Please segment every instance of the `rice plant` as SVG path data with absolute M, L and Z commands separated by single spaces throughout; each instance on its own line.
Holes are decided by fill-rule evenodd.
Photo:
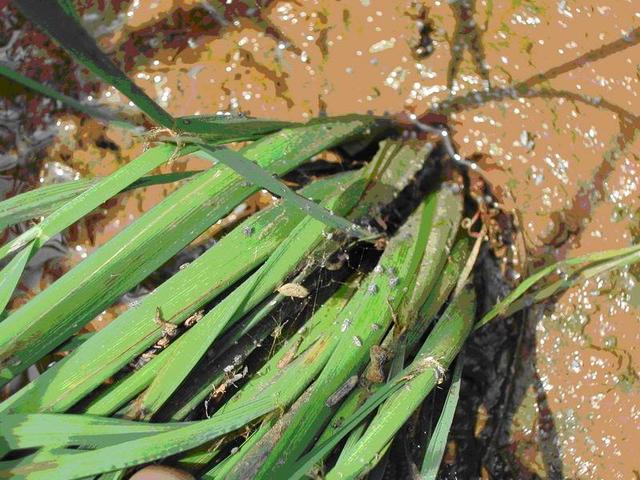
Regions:
M 0 477 L 34 479 L 125 478 L 150 463 L 176 466 L 198 478 L 214 479 L 381 478 L 394 441 L 402 435 L 402 428 L 438 386 L 449 388 L 435 428 L 424 441 L 419 478 L 436 478 L 459 395 L 464 343 L 476 328 L 554 295 L 577 280 L 639 261 L 640 247 L 589 255 L 540 270 L 479 319 L 471 277 L 484 229 L 473 232 L 461 227 L 464 217 L 474 214 L 460 180 L 452 181 L 451 168 L 432 168 L 434 143 L 401 134 L 408 128 L 388 118 L 360 115 L 315 119 L 303 124 L 263 119 L 196 116 L 174 118 L 153 101 L 108 59 L 77 21 L 69 2 L 18 0 L 17 7 L 95 75 L 124 93 L 150 120 L 141 126 L 106 110 L 89 107 L 0 65 L 0 74 L 103 121 L 138 130 L 164 129 L 146 138 L 154 146 L 111 175 L 39 188 L 0 202 L 0 227 L 26 223 L 30 227 L 1 247 L 0 302 L 5 317 L 0 324 L 0 384 L 4 386 L 36 364 L 40 375 L 0 403 L 2 432 Z M 179 188 L 20 308 L 6 309 L 28 263 L 48 241 L 121 192 L 160 183 L 177 183 Z M 180 269 L 106 327 L 90 335 L 82 331 L 87 323 L 150 275 L 261 188 L 278 197 L 272 205 L 243 220 L 194 261 Z M 294 192 L 280 179 L 324 151 L 344 147 L 372 153 L 365 163 L 317 179 Z M 191 153 L 211 162 L 207 170 L 158 175 L 157 168 Z M 457 155 L 442 128 L 417 123 L 417 129 L 434 131 L 444 138 L 445 161 L 463 170 L 471 164 Z M 228 148 L 231 142 L 244 142 L 240 149 Z

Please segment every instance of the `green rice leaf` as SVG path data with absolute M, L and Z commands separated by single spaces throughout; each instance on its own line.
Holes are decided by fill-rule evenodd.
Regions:
M 463 358 L 461 353 L 458 359 L 452 375 L 451 384 L 441 414 L 434 431 L 429 441 L 423 462 L 420 474 L 420 480 L 436 480 L 437 475 L 446 447 L 449 434 L 458 402 L 459 398 L 463 365 Z
M 257 185 L 266 189 L 272 193 L 279 196 L 285 201 L 298 208 L 308 215 L 325 224 L 329 227 L 341 229 L 346 233 L 361 238 L 371 237 L 371 233 L 364 229 L 339 216 L 314 202 L 295 192 L 254 163 L 249 161 L 239 153 L 228 149 L 214 149 L 202 144 L 198 146 L 212 157 L 228 166 L 245 178 Z
M 299 123 L 262 119 L 257 119 L 241 116 L 228 116 L 224 115 L 206 116 L 195 115 L 177 118 L 175 122 L 175 131 L 194 134 L 206 141 L 209 145 L 213 145 L 241 141 L 254 140 L 283 129 L 301 125 Z
M 462 272 L 468 260 L 471 249 L 472 242 L 470 237 L 462 232 L 457 239 L 452 249 L 445 266 L 438 278 L 436 284 L 429 294 L 424 303 L 420 308 L 417 320 L 408 329 L 406 333 L 407 341 L 407 349 L 412 352 L 417 348 L 421 339 L 429 328 L 458 283 L 460 273 Z
M 0 313 L 4 311 L 9 302 L 27 263 L 31 257 L 34 249 L 34 244 L 32 243 L 20 252 L 4 267 L 0 273 Z
M 420 267 L 420 277 L 430 279 L 439 277 L 448 259 L 458 233 L 460 222 L 462 218 L 463 204 L 460 188 L 456 185 L 443 184 L 435 198 L 433 223 Z M 422 288 L 414 289 L 407 302 L 403 304 L 398 313 L 398 320 L 401 326 L 408 328 L 414 325 L 418 317 L 417 313 L 425 303 L 427 298 L 437 283 L 433 282 L 429 288 Z
M 318 309 L 306 323 L 303 329 L 295 334 L 284 343 L 242 388 L 239 393 L 242 397 L 247 394 L 250 399 L 250 390 L 255 391 L 259 390 L 274 380 L 282 369 L 283 358 L 290 356 L 294 358 L 307 350 L 323 337 L 324 328 L 330 328 L 336 317 L 355 292 L 358 276 L 343 285 Z M 189 409 L 188 404 L 193 408 L 193 402 L 202 402 L 213 390 L 213 385 L 205 385 L 192 400 L 190 400 L 184 408 Z M 183 418 L 186 410 L 182 409 L 171 418 L 175 420 Z M 235 397 L 230 401 L 238 401 Z
M 0 324 L 0 383 L 5 383 L 68 338 L 120 296 L 133 287 L 211 225 L 228 213 L 245 198 L 256 191 L 257 187 L 247 184 L 236 173 L 221 164 L 196 176 L 149 211 L 40 294 L 16 311 Z M 377 132 L 376 122 L 368 117 L 348 116 L 323 123 L 283 130 L 250 145 L 242 150 L 243 155 L 278 175 L 284 174 L 319 152 L 348 140 Z
M 125 120 L 120 118 L 116 112 L 109 111 L 107 108 L 88 105 L 68 96 L 58 92 L 54 89 L 27 77 L 12 69 L 3 62 L 0 62 L 0 75 L 1 75 L 34 91 L 54 99 L 71 108 L 97 119 L 106 121 L 113 125 L 130 130 L 140 128 L 135 125 L 130 123 Z
M 485 325 L 495 318 L 515 313 L 515 309 L 511 308 L 514 303 L 522 297 L 537 283 L 546 277 L 557 272 L 567 276 L 566 280 L 562 280 L 551 290 L 555 293 L 561 288 L 566 288 L 576 281 L 577 277 L 573 276 L 580 268 L 595 266 L 600 262 L 613 261 L 604 269 L 615 268 L 622 265 L 628 265 L 639 261 L 640 244 L 629 247 L 598 252 L 557 262 L 541 269 L 523 280 L 512 292 L 499 302 L 488 312 L 483 317 L 476 325 L 476 329 Z M 522 308 L 533 301 L 529 299 L 523 303 L 519 303 L 517 308 Z M 538 296 L 539 299 L 548 298 Z
M 428 196 L 421 206 L 391 240 L 378 264 L 379 268 L 368 276 L 364 283 L 335 321 L 335 349 L 317 379 L 304 394 L 304 401 L 299 402 L 291 418 L 287 418 L 283 426 L 275 425 L 274 430 L 281 433 L 276 436 L 275 443 L 261 442 L 246 457 L 230 475 L 229 479 L 250 478 L 288 478 L 287 470 L 308 447 L 332 413 L 335 405 L 326 403 L 330 397 L 342 388 L 349 378 L 358 374 L 368 361 L 371 346 L 378 344 L 391 324 L 395 312 L 414 284 L 426 288 L 430 286 L 429 279 L 416 278 L 431 228 L 436 204 L 436 193 Z
M 355 478 L 369 471 L 379 461 L 378 452 L 382 451 L 414 411 L 441 380 L 445 370 L 453 360 L 471 331 L 475 313 L 475 293 L 468 287 L 457 296 L 448 307 L 414 360 L 412 373 L 408 374 L 407 387 L 397 392 L 387 400 L 372 420 L 370 426 L 360 439 L 357 445 L 330 470 L 326 476 L 327 480 L 334 480 L 340 478 Z
M 470 289 L 465 289 L 449 307 L 427 339 L 413 362 L 398 375 L 390 380 L 376 391 L 357 412 L 337 429 L 334 434 L 322 443 L 314 446 L 312 450 L 284 471 L 285 478 L 296 480 L 303 478 L 316 463 L 328 455 L 337 443 L 379 406 L 386 401 L 363 436 L 344 458 L 324 477 L 328 479 L 345 478 L 354 478 L 373 467 L 380 457 L 378 453 L 385 449 L 388 442 L 411 414 L 414 409 L 436 385 L 442 373 L 439 367 L 446 367 L 453 359 L 471 330 L 475 305 L 474 295 Z M 411 385 L 403 388 L 404 383 Z
M 173 430 L 184 427 L 187 423 L 154 424 L 87 415 L 61 414 L 14 414 L 2 416 L 3 434 L 3 441 L 11 450 L 45 447 L 50 448 L 54 447 L 73 446 L 96 448 L 117 444 L 126 441 L 157 433 Z
M 193 282 L 201 275 L 203 280 L 196 280 L 198 285 L 204 289 L 210 288 L 204 280 L 209 270 L 216 267 L 208 262 L 217 262 L 238 249 L 246 240 L 246 232 L 255 232 L 255 237 L 268 229 L 268 245 L 273 249 L 286 238 L 295 223 L 295 216 L 287 217 L 285 207 L 281 205 L 269 210 L 260 212 L 247 220 L 228 235 L 228 241 L 224 239 L 213 249 L 205 253 L 202 260 L 198 259 L 186 269 L 175 278 L 168 281 L 166 286 L 158 287 L 162 290 L 172 291 L 172 300 L 186 302 L 190 296 L 195 295 L 206 300 L 209 294 L 194 292 Z M 156 378 L 168 359 L 173 358 L 175 349 L 190 348 L 189 343 L 194 334 L 189 331 L 175 341 L 163 352 L 141 368 L 95 399 L 86 410 L 90 413 L 103 415 L 111 413 L 145 388 Z M 353 174 L 349 173 L 329 179 L 318 181 L 305 188 L 305 194 L 318 198 L 329 194 L 332 190 L 339 189 L 353 181 Z M 267 255 L 264 250 L 252 246 L 247 248 L 252 252 L 252 261 L 260 260 L 256 254 Z M 120 355 L 130 355 L 130 347 L 125 346 Z M 166 312 L 170 311 L 168 305 L 162 304 L 161 311 Z M 112 337 L 115 341 L 121 337 L 116 332 Z M 193 269 L 203 272 L 196 277 Z M 206 396 L 211 390 L 206 391 L 206 384 L 205 391 L 199 395 Z M 152 302 L 149 307 L 149 313 L 156 304 Z M 259 245 L 266 241 L 258 237 Z M 122 328 L 127 328 L 124 322 Z M 182 313 L 188 315 L 189 311 Z
M 360 277 L 356 276 L 337 290 L 313 315 L 301 330 L 285 342 L 282 346 L 230 400 L 228 404 L 243 403 L 264 395 L 271 395 L 278 400 L 280 408 L 285 408 L 295 401 L 309 384 L 311 384 L 331 354 L 335 345 L 335 339 L 332 333 L 336 317 L 352 297 Z M 204 466 L 209 464 L 217 452 L 208 450 L 189 455 L 179 461 L 186 465 L 193 469 L 195 465 Z M 242 447 L 242 453 L 224 468 L 224 479 L 244 459 L 244 455 L 256 445 L 259 438 L 250 444 Z M 260 438 L 267 436 L 263 442 L 268 444 L 273 441 L 273 434 L 268 432 L 279 418 L 270 418 L 260 427 L 259 434 Z M 210 395 L 212 390 L 207 390 Z
M 272 410 L 272 400 L 268 398 L 255 399 L 250 405 L 233 408 L 223 408 L 214 418 L 189 424 L 182 427 L 90 451 L 83 451 L 79 453 L 61 453 L 46 461 L 34 461 L 0 471 L 0 476 L 18 479 L 30 479 L 67 480 L 80 478 L 130 467 L 146 463 L 190 449 L 238 429 L 250 422 L 259 418 Z
M 344 437 L 360 424 L 373 412 L 389 397 L 402 388 L 406 380 L 402 375 L 398 375 L 374 392 L 358 410 L 343 423 L 339 426 L 335 433 L 325 441 L 316 445 L 313 449 L 287 470 L 291 472 L 287 478 L 291 480 L 296 480 L 307 477 L 308 473 L 314 465 L 327 456 Z
M 257 431 L 253 432 L 249 438 L 242 444 L 237 452 L 228 456 L 210 470 L 200 476 L 200 480 L 225 480 L 228 474 L 237 464 L 242 458 L 245 452 L 253 447 L 267 433 L 275 420 L 271 421 L 264 421 Z M 198 466 L 199 464 L 208 462 L 198 462 Z
M 28 261 L 48 240 L 68 227 L 150 171 L 170 159 L 175 150 L 169 144 L 149 150 L 111 175 L 102 179 L 91 186 L 85 191 L 66 202 L 37 225 L 33 227 L 0 248 L 0 259 L 25 247 L 0 273 L 0 307 L 5 308 L 11 296 Z M 2 325 L 10 332 L 12 324 L 10 319 Z
M 205 304 L 262 263 L 286 237 L 303 216 L 299 211 L 280 205 L 273 208 L 259 212 L 234 229 L 209 250 L 157 288 L 152 294 L 148 295 L 136 306 L 126 311 L 106 327 L 95 334 L 62 362 L 52 367 L 33 382 L 1 404 L 0 410 L 10 409 L 15 412 L 63 412 L 101 383 L 151 346 L 163 336 L 162 327 L 155 321 L 158 309 L 164 322 L 180 324 Z M 314 183 L 308 194 L 313 196 L 327 194 L 353 174 L 347 174 L 333 179 Z M 110 409 L 136 390 L 148 386 L 136 380 L 131 382 L 105 405 Z M 150 381 L 159 371 L 154 369 L 151 378 L 147 375 L 144 380 Z M 210 276 L 212 271 L 216 272 L 215 277 Z
M 414 145 L 395 141 L 386 140 L 380 143 L 380 149 L 372 161 L 366 168 L 369 173 L 364 173 L 371 181 L 365 194 L 352 213 L 347 218 L 356 219 L 363 215 L 376 216 L 382 206 L 391 202 L 397 193 L 407 186 L 409 182 L 422 167 L 424 158 L 427 157 L 432 148 L 431 144 L 418 144 Z M 201 390 L 172 418 L 177 419 L 181 418 L 199 402 L 203 401 L 216 385 L 214 379 L 207 385 L 203 385 Z M 373 168 L 378 173 L 371 175 Z M 381 165 L 387 168 L 379 168 L 375 165 Z M 213 376 L 218 379 L 217 374 Z
M 534 292 L 521 297 L 511 303 L 504 313 L 505 318 L 510 316 L 523 309 L 535 303 L 541 302 L 562 291 L 580 282 L 614 269 L 621 268 L 632 265 L 640 261 L 640 251 L 636 251 L 607 260 L 590 263 L 570 274 L 565 273 L 564 278 L 551 282 L 540 287 Z
M 420 276 L 424 278 L 436 277 L 436 281 L 432 289 L 426 289 L 414 293 L 411 297 L 412 308 L 402 308 L 397 316 L 397 322 L 405 332 L 400 336 L 395 329 L 389 331 L 381 346 L 393 356 L 389 376 L 393 376 L 404 367 L 405 350 L 413 352 L 437 313 L 444 304 L 455 285 L 468 256 L 470 242 L 468 236 L 460 236 L 447 256 L 449 246 L 456 236 L 457 230 L 462 211 L 460 197 L 450 196 L 450 190 L 438 197 L 438 206 L 420 270 Z M 330 423 L 319 438 L 320 443 L 327 439 L 349 416 L 353 414 L 380 385 L 374 384 L 365 386 L 359 385 L 340 406 Z M 359 438 L 361 433 L 352 432 L 346 445 L 341 449 L 341 456 L 348 452 L 351 438 Z M 429 292 L 425 300 L 425 291 Z
M 53 460 L 60 454 L 72 455 L 80 451 L 75 449 L 57 448 L 48 449 L 46 448 L 40 448 L 35 453 L 13 460 L 0 461 L 0 473 L 2 472 L 9 471 L 34 462 L 44 462 Z
M 172 128 L 174 119 L 170 115 L 149 97 L 134 83 L 100 50 L 95 41 L 83 27 L 79 24 L 77 19 L 60 0 L 53 0 L 45 2 L 37 0 L 17 0 L 13 3 L 27 18 L 36 24 L 55 40 L 80 63 L 84 65 L 94 74 L 110 85 L 115 87 L 133 102 L 156 123 L 167 128 Z
M 310 218 L 304 218 L 290 233 L 270 256 L 263 266 L 207 314 L 185 334 L 188 338 L 181 342 L 182 348 L 174 349 L 168 356 L 153 382 L 138 402 L 143 413 L 154 412 L 160 408 L 222 332 L 275 290 L 278 285 L 284 283 L 288 275 L 305 260 L 312 257 L 314 251 L 323 240 L 327 242 L 324 224 Z M 346 213 L 353 207 L 362 194 L 367 184 L 357 175 L 352 183 L 347 185 L 328 200 L 327 206 L 338 212 Z
M 187 392 L 181 391 L 184 396 L 194 395 L 190 399 L 184 398 L 175 398 L 176 401 L 181 400 L 182 407 L 172 415 L 172 420 L 183 420 L 192 410 L 198 406 L 218 387 L 226 380 L 227 374 L 223 371 L 223 366 L 237 363 L 247 358 L 261 343 L 272 330 L 261 329 L 257 331 L 251 329 L 262 320 L 281 302 L 284 297 L 277 294 L 269 301 L 265 301 L 262 308 L 227 335 L 220 339 L 220 349 L 216 348 L 215 359 L 217 364 L 230 356 L 232 351 L 232 358 L 213 370 L 207 378 L 201 379 L 195 394 L 191 389 Z M 184 335 L 175 341 L 163 352 L 153 358 L 140 369 L 113 385 L 92 400 L 85 412 L 100 415 L 106 415 L 111 414 L 143 390 L 157 377 L 157 373 L 163 366 L 165 362 L 170 356 L 171 349 L 179 348 L 175 345 L 183 342 Z M 140 409 L 136 402 L 131 402 L 126 408 L 119 411 L 117 415 L 127 418 L 133 418 L 139 415 Z M 254 340 L 248 341 L 246 335 L 250 332 Z
M 0 248 L 0 259 L 34 241 L 35 245 L 32 254 L 34 253 L 51 238 L 65 229 L 136 181 L 145 174 L 158 167 L 169 160 L 175 152 L 175 147 L 168 145 L 162 145 L 149 150 L 108 176 L 95 183 L 85 191 L 73 197 L 53 212 L 37 225 L 33 227 Z
M 0 202 L 0 229 L 28 220 L 35 219 L 49 214 L 61 207 L 70 200 L 83 193 L 100 182 L 102 178 L 93 178 L 89 179 L 83 179 L 43 186 L 17 195 Z M 186 179 L 202 171 L 186 171 L 172 173 L 147 176 L 141 178 L 122 190 L 126 191 L 162 184 L 171 183 Z

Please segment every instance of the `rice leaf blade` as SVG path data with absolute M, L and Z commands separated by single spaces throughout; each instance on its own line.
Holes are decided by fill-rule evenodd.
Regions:
M 282 369 L 282 358 L 295 352 L 296 356 L 301 355 L 322 338 L 324 329 L 329 327 L 339 313 L 354 294 L 357 282 L 357 277 L 344 284 L 316 311 L 305 325 L 304 330 L 297 333 L 286 341 L 278 351 L 258 370 L 257 375 L 244 385 L 237 395 L 241 397 L 251 398 L 252 394 L 270 383 L 278 376 Z M 201 402 L 213 389 L 209 386 L 203 386 L 202 390 L 194 397 Z M 174 415 L 171 419 L 176 420 L 183 418 L 184 409 Z M 240 400 L 234 396 L 230 401 L 235 402 Z M 189 404 L 193 405 L 193 399 L 185 405 L 187 409 Z
M 441 379 L 443 372 L 453 360 L 471 331 L 475 313 L 475 295 L 472 289 L 466 288 L 450 304 L 412 363 L 414 372 L 407 379 L 408 386 L 389 397 L 373 419 L 371 425 L 347 455 L 330 470 L 326 476 L 327 480 L 334 480 L 338 478 L 354 478 L 370 470 L 377 462 L 377 455 L 389 442 L 409 417 Z
M 134 83 L 100 50 L 95 41 L 89 34 L 78 22 L 77 18 L 66 8 L 60 0 L 55 0 L 44 2 L 37 0 L 15 0 L 15 5 L 27 18 L 36 24 L 55 40 L 80 63 L 86 66 L 89 70 L 108 84 L 115 87 L 133 102 L 156 123 L 167 128 L 171 128 L 175 119 L 145 94 L 143 90 Z
M 177 118 L 175 124 L 175 130 L 178 132 L 184 132 L 194 134 L 207 141 L 208 145 L 213 145 L 241 141 L 253 140 L 275 132 L 285 128 L 300 126 L 300 123 L 262 119 L 257 119 L 246 117 L 230 117 L 225 115 L 205 116 L 198 115 Z
M 51 448 L 55 447 L 74 446 L 97 448 L 114 444 L 144 436 L 184 427 L 188 423 L 177 423 L 155 424 L 87 415 L 63 414 L 12 414 L 2 416 L 3 432 L 3 441 L 13 450 L 41 447 Z
M 63 480 L 75 479 L 126 468 L 169 456 L 195 447 L 233 431 L 273 410 L 273 401 L 268 397 L 253 400 L 250 405 L 233 408 L 225 408 L 217 414 L 215 418 L 192 423 L 185 426 L 114 445 L 79 453 L 62 453 L 47 461 L 35 461 L 0 471 L 0 475 L 11 478 Z
M 260 302 L 280 284 L 284 282 L 287 276 L 306 258 L 312 256 L 314 250 L 324 239 L 324 224 L 315 220 L 304 218 L 291 232 L 272 254 L 262 267 L 205 316 L 186 334 L 187 338 L 179 343 L 185 347 L 173 351 L 140 401 L 141 409 L 146 414 L 157 411 L 175 390 L 205 352 L 226 327 L 237 320 Z M 355 205 L 366 186 L 358 175 L 344 191 L 328 200 L 328 207 L 343 213 L 347 212 Z
M 459 398 L 462 372 L 464 360 L 462 354 L 458 358 L 452 375 L 451 384 L 439 419 L 428 444 L 420 473 L 421 480 L 435 480 L 445 451 L 448 437 Z
M 420 145 L 411 145 L 404 143 L 390 140 L 386 140 L 380 143 L 380 149 L 372 161 L 366 168 L 369 172 L 378 163 L 388 165 L 383 169 L 378 169 L 379 175 L 372 176 L 368 171 L 364 173 L 371 182 L 361 200 L 353 211 L 347 217 L 353 220 L 365 215 L 375 215 L 382 206 L 391 202 L 397 193 L 407 186 L 409 182 L 422 167 L 422 159 L 426 157 L 432 149 L 432 145 L 428 144 Z M 189 401 L 192 402 L 203 401 L 207 394 L 213 390 L 214 385 L 204 386 L 201 392 Z M 306 339 L 300 347 L 301 350 L 305 344 Z M 185 410 L 180 412 L 181 416 L 185 414 Z M 174 415 L 174 419 L 181 418 Z
M 10 300 L 14 291 L 27 264 L 32 255 L 34 248 L 34 243 L 31 243 L 14 257 L 0 272 L 0 313 L 4 311 Z
M 306 214 L 325 224 L 331 228 L 338 228 L 348 234 L 363 238 L 370 236 L 370 232 L 341 217 L 336 215 L 320 205 L 295 192 L 254 163 L 249 161 L 239 153 L 228 149 L 214 149 L 201 143 L 199 146 L 212 157 L 228 166 L 245 178 L 257 185 L 268 190 L 272 193 L 279 196 L 285 201 L 298 208 Z
M 317 444 L 307 453 L 283 472 L 290 480 L 297 480 L 305 477 L 313 466 L 330 453 L 334 447 L 372 412 L 386 401 L 388 402 L 395 398 L 405 399 L 407 393 L 416 392 L 420 394 L 425 392 L 416 389 L 401 388 L 408 382 L 416 382 L 417 377 L 423 382 L 436 384 L 438 375 L 430 362 L 425 362 L 429 353 L 453 358 L 458 350 L 451 347 L 462 343 L 470 331 L 475 305 L 472 291 L 467 289 L 462 291 L 458 299 L 463 299 L 462 303 L 458 300 L 462 312 L 471 314 L 470 317 L 458 314 L 443 316 L 422 347 L 419 354 L 414 361 L 399 374 L 391 379 L 372 394 L 363 405 L 328 438 L 324 442 Z M 376 463 L 372 461 L 380 450 L 358 448 L 371 438 L 386 436 L 389 432 L 384 423 L 379 424 L 382 435 L 377 435 L 378 429 L 369 429 L 344 461 L 348 465 L 350 461 L 358 465 L 358 470 L 362 472 L 361 463 L 371 467 Z M 387 407 L 386 421 L 403 424 L 402 418 L 406 418 L 411 412 L 408 408 L 400 408 L 395 414 Z M 325 477 L 333 479 L 347 469 L 335 470 L 340 467 L 336 465 Z M 341 478 L 355 478 L 355 476 L 339 477 Z M 358 453 L 365 456 L 358 459 Z
M 323 458 L 327 456 L 340 441 L 362 422 L 389 397 L 396 392 L 401 389 L 405 382 L 401 375 L 398 375 L 385 384 L 379 389 L 375 391 L 357 411 L 343 423 L 340 426 L 332 436 L 322 443 L 316 445 L 310 452 L 305 455 L 295 464 L 289 467 L 288 479 L 292 480 L 297 480 L 306 477 L 310 469 Z
M 0 248 L 0 259 L 13 252 L 18 250 L 33 240 L 35 244 L 34 253 L 51 238 L 65 229 L 130 185 L 147 173 L 169 160 L 175 151 L 174 147 L 170 145 L 161 145 L 147 151 L 128 164 L 92 185 L 85 191 L 71 198 L 37 225 L 33 227 Z
M 324 402 L 340 388 L 352 375 L 359 373 L 369 359 L 369 348 L 379 342 L 392 321 L 394 311 L 399 306 L 415 280 L 428 238 L 436 205 L 436 198 L 432 193 L 393 238 L 378 263 L 379 270 L 387 274 L 370 274 L 362 286 L 336 320 L 338 330 L 344 328 L 344 332 L 337 333 L 338 337 L 334 352 L 318 378 L 310 388 L 307 397 L 296 413 L 295 417 L 262 462 L 254 463 L 252 457 L 260 458 L 263 454 L 259 447 L 242 463 L 248 467 L 236 469 L 229 478 L 288 478 L 285 472 L 315 437 L 333 411 L 333 405 L 328 405 Z M 372 318 L 376 318 L 377 329 L 371 328 Z M 389 282 L 389 274 L 401 280 Z M 428 286 L 427 278 L 416 283 Z
M 155 322 L 156 313 L 159 308 L 164 321 L 179 324 L 217 295 L 251 270 L 261 264 L 302 218 L 302 212 L 279 205 L 249 218 L 196 260 L 161 285 L 134 308 L 128 310 L 82 345 L 63 361 L 54 366 L 22 390 L 0 404 L 0 411 L 29 412 L 43 411 L 58 412 L 66 410 L 106 379 L 162 337 L 162 327 Z M 313 196 L 323 196 L 349 178 L 351 173 L 330 180 L 314 183 L 307 193 Z M 147 386 L 137 380 L 130 382 L 101 408 L 111 408 L 129 395 Z M 152 361 L 159 367 L 161 355 Z M 150 377 L 146 374 L 146 381 L 158 373 L 155 369 Z M 248 236 L 244 233 L 247 229 L 255 233 Z M 212 280 L 210 271 L 218 272 Z M 142 370 L 150 370 L 150 364 L 144 366 Z
M 35 219 L 49 214 L 62 206 L 68 201 L 74 198 L 101 181 L 101 178 L 88 178 L 44 186 L 19 194 L 0 202 L 0 229 L 28 220 Z M 123 191 L 129 191 L 134 189 L 175 182 L 186 179 L 202 171 L 187 171 L 145 176 L 123 189 Z
M 5 383 L 65 340 L 124 293 L 132 288 L 150 273 L 212 224 L 230 211 L 247 196 L 256 191 L 257 187 L 245 184 L 241 178 L 227 167 L 217 166 L 198 175 L 142 216 L 48 288 L 8 317 L 0 326 L 0 379 L 0 383 Z M 296 167 L 318 152 L 347 140 L 373 134 L 377 131 L 375 121 L 368 117 L 350 116 L 323 123 L 284 130 L 253 143 L 241 151 L 244 156 L 271 170 L 275 174 L 281 175 Z M 5 323 L 10 320 L 17 333 L 30 339 L 28 345 L 19 337 L 5 334 Z M 51 332 L 50 325 L 56 325 L 56 329 Z M 109 289 L 103 289 L 105 284 L 111 285 Z
M 97 107 L 88 105 L 61 93 L 52 88 L 25 76 L 11 68 L 3 62 L 0 62 L 0 75 L 4 76 L 9 79 L 43 95 L 54 99 L 71 108 L 94 118 L 108 122 L 113 125 L 130 130 L 140 128 L 123 119 L 119 118 L 118 114 L 103 107 Z
M 509 294 L 484 315 L 482 319 L 476 324 L 475 329 L 479 328 L 485 325 L 495 318 L 505 316 L 506 312 L 510 309 L 511 305 L 519 299 L 537 283 L 549 275 L 555 272 L 563 272 L 569 275 L 574 272 L 582 266 L 604 262 L 610 260 L 617 264 L 616 259 L 623 259 L 621 264 L 630 264 L 637 261 L 636 256 L 640 250 L 640 244 L 628 247 L 596 252 L 573 258 L 560 261 L 542 268 L 526 278 Z

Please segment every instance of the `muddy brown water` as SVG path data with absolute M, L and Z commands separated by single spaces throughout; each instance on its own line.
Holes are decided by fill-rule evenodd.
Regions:
M 107 50 L 151 96 L 175 115 L 235 111 L 257 116 L 294 120 L 356 112 L 386 114 L 438 112 L 446 116 L 460 154 L 477 159 L 503 211 L 514 219 L 517 233 L 512 266 L 520 276 L 548 262 L 590 252 L 626 246 L 638 239 L 638 172 L 640 92 L 640 5 L 635 0 L 428 0 L 422 1 L 328 0 L 202 2 L 194 0 L 155 0 L 151 1 L 78 2 L 86 26 Z M 443 472 L 444 477 L 628 479 L 640 477 L 640 463 L 635 452 L 640 442 L 640 391 L 637 374 L 640 360 L 639 287 L 631 270 L 596 277 L 515 318 L 499 321 L 477 333 L 467 348 L 463 392 Z M 2 190 L 8 195 L 51 181 L 108 174 L 142 152 L 142 142 L 131 134 L 58 109 L 54 103 L 2 83 Z M 25 24 L 4 0 L 0 5 L 0 55 L 31 75 L 75 96 L 136 113 L 114 89 L 100 87 L 82 70 L 71 71 L 71 63 L 52 43 Z M 22 285 L 17 307 L 168 194 L 173 186 L 157 186 L 123 195 L 74 228 L 41 258 Z M 503 257 L 483 249 L 476 278 L 487 304 L 507 291 L 500 266 Z M 92 328 L 98 328 L 146 291 L 142 287 L 95 320 Z M 201 160 L 191 159 L 172 168 L 205 168 Z M 269 202 L 268 196 L 251 199 L 247 213 Z M 206 245 L 225 225 L 218 225 L 200 240 Z

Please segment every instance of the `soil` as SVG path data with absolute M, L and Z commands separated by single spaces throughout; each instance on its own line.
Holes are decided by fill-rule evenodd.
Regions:
M 501 210 L 515 228 L 507 253 L 484 247 L 475 276 L 486 306 L 507 291 L 511 281 L 556 260 L 638 242 L 638 173 L 640 90 L 640 7 L 635 0 L 426 0 L 422 1 L 326 0 L 201 2 L 194 0 L 77 2 L 86 28 L 144 90 L 175 116 L 232 111 L 254 116 L 301 121 L 321 115 L 370 112 L 381 115 L 443 114 L 460 154 L 477 162 Z M 632 269 L 593 278 L 516 317 L 495 322 L 477 333 L 467 348 L 462 395 L 442 476 L 449 478 L 550 478 L 615 479 L 640 478 L 640 463 L 634 450 L 640 443 L 640 390 L 638 380 L 640 365 L 640 287 Z M 130 133 L 79 116 L 28 92 L 7 90 L 2 96 L 2 189 L 8 196 L 46 182 L 108 174 L 141 153 L 143 142 Z M 81 69 L 74 70 L 65 54 L 21 19 L 6 2 L 0 2 L 3 27 L 0 55 L 18 65 L 22 72 L 74 96 L 119 108 L 135 117 L 136 111 L 113 88 L 102 88 Z M 73 229 L 37 263 L 14 306 L 26 300 L 169 193 L 172 186 L 156 186 L 122 195 Z M 99 329 L 146 289 L 142 286 L 92 323 Z M 172 169 L 205 169 L 203 161 L 191 158 Z M 259 195 L 248 202 L 248 213 L 270 201 Z M 225 225 L 219 225 L 200 239 L 206 246 Z

